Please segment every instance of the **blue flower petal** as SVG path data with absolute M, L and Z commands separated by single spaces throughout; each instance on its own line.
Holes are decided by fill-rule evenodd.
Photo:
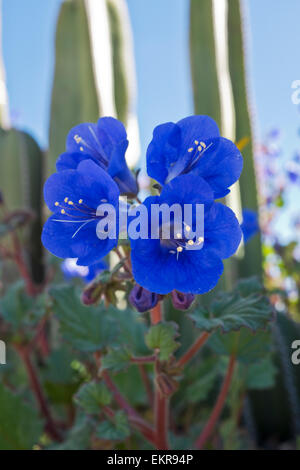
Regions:
M 166 294 L 175 289 L 181 292 L 186 293 L 201 294 L 207 292 L 215 287 L 223 271 L 223 265 L 221 260 L 215 253 L 208 250 L 185 251 L 179 254 L 179 258 L 167 252 L 162 252 L 159 248 L 159 241 L 149 240 L 137 240 L 135 246 L 131 253 L 132 266 L 134 278 L 140 285 L 153 292 L 160 294 Z M 149 241 L 150 250 L 140 249 L 139 243 Z M 145 242 L 143 244 L 145 249 Z
M 259 229 L 258 215 L 256 211 L 249 209 L 243 209 L 242 216 L 243 214 L 243 221 L 241 225 L 242 233 L 243 231 L 244 242 L 247 243 L 255 234 L 259 232 L 260 228 Z
M 197 115 L 193 116 L 187 117 L 178 122 L 177 124 L 181 130 L 181 144 L 180 153 L 183 154 L 190 148 L 196 146 L 195 140 L 200 142 L 210 140 L 216 137 L 220 136 L 219 130 L 217 125 L 213 119 L 207 116 L 203 115 Z
M 175 124 L 171 122 L 156 126 L 153 132 L 153 138 L 147 149 L 147 171 L 150 176 L 160 183 L 164 184 L 171 167 L 178 159 L 181 136 L 180 128 Z
M 90 159 L 97 163 L 97 160 L 89 154 L 81 152 L 80 153 L 74 152 L 76 153 L 70 153 L 66 152 L 62 154 L 61 154 L 59 158 L 57 159 L 56 164 L 56 168 L 58 172 L 67 170 L 72 169 L 76 169 L 81 161 L 88 159 Z
M 83 199 L 84 203 L 90 207 L 96 209 L 102 199 L 106 199 L 112 204 L 116 204 L 119 197 L 119 190 L 116 184 L 104 170 L 91 160 L 84 160 L 79 165 L 77 170 L 67 170 L 51 175 L 46 182 L 44 188 L 44 195 L 45 201 L 50 210 L 54 212 L 60 212 L 62 203 L 67 196 L 72 202 L 76 202 L 80 199 Z M 58 201 L 59 205 L 55 205 Z
M 78 125 L 71 129 L 67 137 L 66 144 L 66 149 L 68 153 L 78 153 L 82 151 L 90 155 L 96 159 L 99 159 L 99 155 L 103 160 L 103 167 L 105 167 L 104 160 L 106 160 L 106 166 L 108 166 L 108 160 L 104 150 L 103 145 L 100 140 L 98 134 L 97 129 L 97 125 L 93 123 L 84 123 Z
M 112 152 L 110 164 L 108 170 L 108 172 L 117 184 L 120 190 L 121 194 L 137 194 L 138 190 L 136 179 L 128 167 L 125 158 L 125 153 L 128 146 L 128 142 L 126 139 L 115 145 L 114 151 Z
M 229 192 L 227 188 L 231 186 L 234 182 L 238 180 L 241 174 L 243 166 L 243 157 L 239 150 L 234 143 L 227 139 L 221 137 L 216 139 L 212 139 L 207 149 L 197 163 L 194 169 L 194 172 L 205 179 L 210 185 L 217 195 L 217 197 L 222 197 Z
M 242 233 L 237 219 L 233 211 L 226 206 L 220 203 L 214 203 L 205 215 L 204 226 L 204 248 L 211 250 L 222 259 L 228 258 L 235 253 L 241 241 Z

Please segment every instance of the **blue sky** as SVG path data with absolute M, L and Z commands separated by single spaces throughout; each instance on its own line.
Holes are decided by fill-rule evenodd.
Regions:
M 143 155 L 151 138 L 153 127 L 162 122 L 179 119 L 193 112 L 189 66 L 188 33 L 188 12 L 189 2 L 185 0 L 128 0 L 134 38 L 137 75 L 138 81 L 138 113 Z M 261 135 L 274 125 L 283 131 L 285 156 L 289 157 L 300 146 L 298 134 L 300 115 L 296 107 L 291 101 L 291 84 L 293 80 L 300 79 L 300 30 L 299 26 L 300 10 L 300 0 L 246 0 L 249 14 L 248 22 L 250 26 L 248 48 L 250 85 L 253 105 L 256 112 L 256 127 Z M 3 51 L 11 113 L 14 124 L 31 132 L 43 147 L 47 147 L 50 102 L 54 60 L 54 44 L 56 20 L 61 0 L 3 0 Z

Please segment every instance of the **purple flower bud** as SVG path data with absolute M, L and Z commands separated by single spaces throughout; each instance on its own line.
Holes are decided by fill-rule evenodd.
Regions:
M 136 284 L 131 291 L 129 295 L 129 300 L 132 305 L 133 306 L 141 313 L 149 310 L 153 308 L 158 303 L 159 297 L 158 295 L 154 293 L 149 291 L 138 284 Z
M 178 310 L 186 310 L 190 307 L 193 302 L 195 298 L 195 294 L 188 294 L 179 292 L 175 290 L 174 289 L 171 293 L 172 302 L 174 307 Z
M 81 295 L 81 300 L 84 305 L 89 305 L 96 304 L 100 299 L 103 293 L 103 286 L 99 283 L 91 283 L 84 289 Z

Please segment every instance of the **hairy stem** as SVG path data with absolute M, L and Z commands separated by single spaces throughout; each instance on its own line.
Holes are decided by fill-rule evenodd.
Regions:
M 37 402 L 40 409 L 41 414 L 45 417 L 46 423 L 46 429 L 51 437 L 56 441 L 61 442 L 62 438 L 55 424 L 53 419 L 46 399 L 40 383 L 35 369 L 30 357 L 30 353 L 29 349 L 25 346 L 20 346 L 16 348 L 24 364 L 28 377 L 31 387 Z
M 218 397 L 212 412 L 209 419 L 196 442 L 195 443 L 195 447 L 198 449 L 202 449 L 205 444 L 210 437 L 214 429 L 222 411 L 224 406 L 225 402 L 230 386 L 233 375 L 236 359 L 235 355 L 231 355 L 227 371 Z
M 207 340 L 210 335 L 210 333 L 204 332 L 196 340 L 193 344 L 183 356 L 178 360 L 177 365 L 178 367 L 182 367 L 196 355 L 197 353 Z

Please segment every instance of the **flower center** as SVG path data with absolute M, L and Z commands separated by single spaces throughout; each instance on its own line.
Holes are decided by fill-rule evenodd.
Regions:
M 177 159 L 175 162 L 171 163 L 171 168 L 165 182 L 167 184 L 174 178 L 179 175 L 188 173 L 195 167 L 200 159 L 203 155 L 214 143 L 207 145 L 202 141 L 195 140 L 194 143 L 195 146 L 193 146 L 187 149 L 187 153 Z
M 76 225 L 76 229 L 72 237 L 73 238 L 77 235 L 80 230 L 89 223 L 96 220 L 100 220 L 102 217 L 97 214 L 97 210 L 88 206 L 81 198 L 76 202 L 72 201 L 66 196 L 62 202 L 56 201 L 55 206 L 60 208 L 60 213 L 67 217 L 64 219 L 53 219 L 53 221 L 64 223 L 69 223 L 80 224 L 78 228 Z M 102 198 L 101 203 L 105 203 L 108 201 Z
M 178 260 L 180 254 L 186 249 L 190 249 L 197 246 L 203 244 L 205 238 L 201 237 L 192 239 L 185 235 L 185 233 L 189 233 L 191 231 L 191 227 L 187 224 L 183 224 L 183 230 L 178 230 L 174 223 L 161 225 L 160 230 L 160 242 L 161 246 L 167 250 L 171 254 L 176 254 Z
M 79 135 L 77 133 L 74 137 L 75 142 L 79 145 L 79 149 L 81 152 L 85 151 L 91 155 L 99 161 L 100 165 L 103 169 L 107 170 L 109 163 L 108 159 L 98 138 L 97 135 L 94 130 L 90 125 L 88 128 L 92 136 L 95 141 L 95 146 L 90 145 L 88 142 Z

